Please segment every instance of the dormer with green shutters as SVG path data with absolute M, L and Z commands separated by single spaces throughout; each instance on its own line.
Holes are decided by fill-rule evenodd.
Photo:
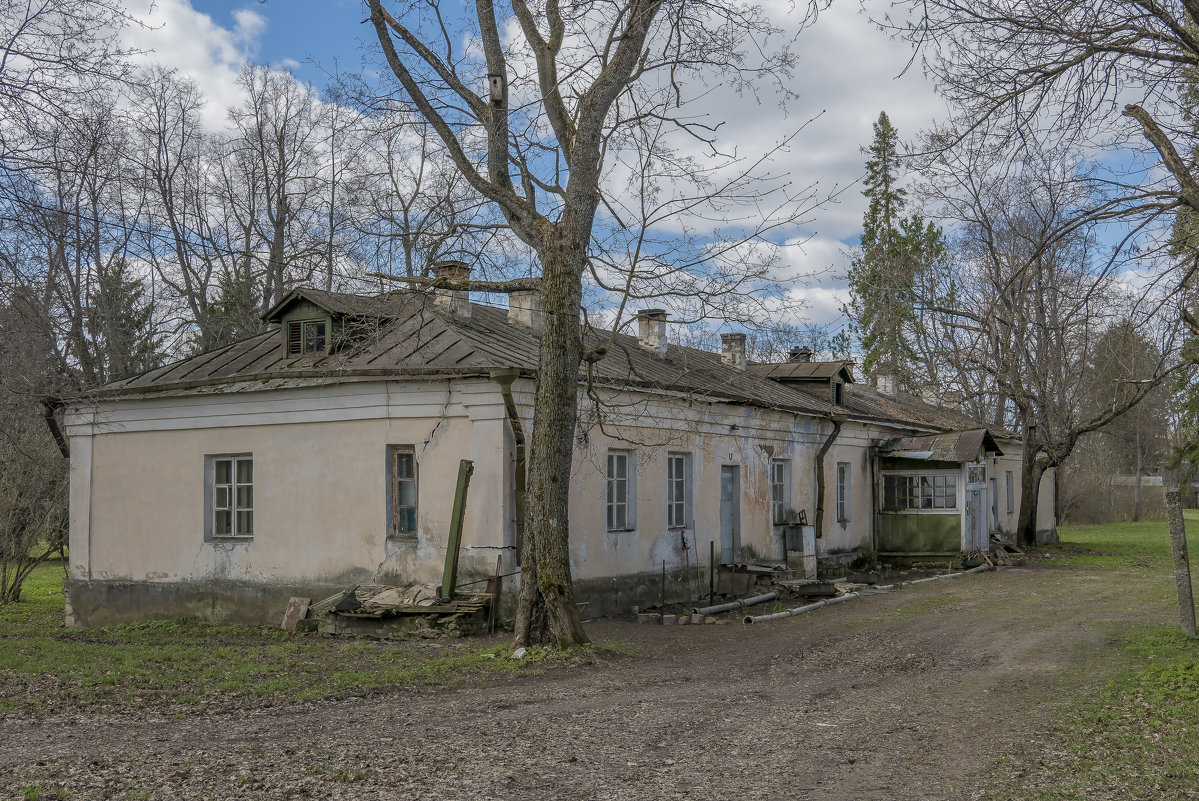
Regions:
M 262 317 L 267 323 L 279 325 L 280 344 L 286 357 L 317 357 L 336 352 L 344 341 L 351 321 L 366 317 L 373 317 L 373 299 L 303 288 L 293 290 Z

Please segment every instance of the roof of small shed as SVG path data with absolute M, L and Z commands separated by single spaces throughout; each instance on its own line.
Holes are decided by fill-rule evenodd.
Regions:
M 931 435 L 903 438 L 892 443 L 880 453 L 884 456 L 911 459 L 935 461 L 968 462 L 975 461 L 981 449 L 991 453 L 1002 455 L 1002 451 L 988 430 L 984 428 L 960 431 Z

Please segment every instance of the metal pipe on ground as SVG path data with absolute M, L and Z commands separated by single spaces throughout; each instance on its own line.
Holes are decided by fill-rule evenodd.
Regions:
M 756 616 L 746 616 L 743 620 L 745 625 L 783 619 L 812 611 L 824 607 L 841 603 L 861 596 L 856 591 L 844 595 L 807 605 L 776 613 Z
M 778 595 L 777 591 L 764 594 L 745 598 L 722 604 L 699 608 L 693 608 L 691 613 L 705 615 L 742 609 L 776 599 Z

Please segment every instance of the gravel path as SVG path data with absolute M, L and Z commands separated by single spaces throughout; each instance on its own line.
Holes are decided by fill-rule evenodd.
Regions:
M 46 799 L 62 788 L 73 799 L 327 798 L 332 799 L 790 799 L 810 801 L 973 798 L 988 780 L 1002 779 L 1002 757 L 1040 753 L 1059 702 L 1100 684 L 1120 664 L 1110 634 L 1126 622 L 1168 622 L 1170 607 L 1132 608 L 1122 587 L 1097 573 L 1011 569 L 856 600 L 794 619 L 759 625 L 652 627 L 617 622 L 591 624 L 594 639 L 633 651 L 533 677 L 480 683 L 451 690 L 415 690 L 351 699 L 175 717 L 149 710 L 135 718 L 76 713 L 7 722 L 0 744 L 0 792 L 20 799 L 26 787 L 40 786 Z

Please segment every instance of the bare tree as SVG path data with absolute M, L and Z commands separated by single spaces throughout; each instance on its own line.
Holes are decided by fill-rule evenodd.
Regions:
M 955 0 L 905 0 L 895 3 L 909 15 L 882 23 L 911 41 L 942 92 L 959 110 L 958 117 L 930 136 L 929 147 L 938 150 L 984 134 L 996 150 L 1027 144 L 1042 150 L 1079 146 L 1091 152 L 1124 149 L 1126 158 L 1096 159 L 1093 184 L 1102 188 L 1078 214 L 1094 220 L 1132 220 L 1142 234 L 1159 237 L 1179 208 L 1199 210 L 1199 181 L 1192 156 L 1199 144 L 1199 131 L 1186 120 L 1193 97 L 1185 89 L 1199 65 L 1199 7 L 1187 0 L 1082 1 L 983 0 L 964 4 Z M 1174 289 L 1182 288 L 1199 263 L 1192 261 L 1173 271 L 1162 270 Z M 1164 171 L 1144 169 L 1134 156 L 1142 152 L 1157 158 Z M 1192 331 L 1199 332 L 1195 309 L 1183 306 L 1180 314 Z
M 925 308 L 939 318 L 940 350 L 958 402 L 982 419 L 1023 432 L 1024 442 L 1018 534 L 1022 544 L 1035 544 L 1039 486 L 1045 470 L 1063 465 L 1082 436 L 1105 427 L 1145 399 L 1178 366 L 1173 326 L 1161 326 L 1152 298 L 1132 296 L 1118 282 L 1119 265 L 1097 242 L 1095 228 L 1077 225 L 1078 210 L 1090 201 L 1075 177 L 1073 161 L 1059 154 L 1015 161 L 981 147 L 953 152 L 929 169 L 940 189 L 944 216 L 960 225 L 950 286 L 941 289 Z M 1095 377 L 1082 368 L 1096 359 L 1105 336 L 1117 325 L 1159 340 L 1155 358 L 1143 364 L 1110 396 L 1096 402 Z
M 515 234 L 537 253 L 546 323 L 539 360 L 522 556 L 522 583 L 515 640 L 528 642 L 534 607 L 543 604 L 552 641 L 563 647 L 587 641 L 573 599 L 568 550 L 568 496 L 580 363 L 584 356 L 579 322 L 584 280 L 591 263 L 597 219 L 606 219 L 612 154 L 624 148 L 627 137 L 659 120 L 701 143 L 715 141 L 711 124 L 692 113 L 707 91 L 699 82 L 746 88 L 758 77 L 784 78 L 792 55 L 769 40 L 776 33 L 760 9 L 693 0 L 643 0 L 590 4 L 512 2 L 512 15 L 501 20 L 491 0 L 477 1 L 469 31 L 455 30 L 433 2 L 407 4 L 393 13 L 379 0 L 370 0 L 371 18 L 387 65 L 416 110 L 439 136 L 456 168 L 475 192 L 497 207 Z

